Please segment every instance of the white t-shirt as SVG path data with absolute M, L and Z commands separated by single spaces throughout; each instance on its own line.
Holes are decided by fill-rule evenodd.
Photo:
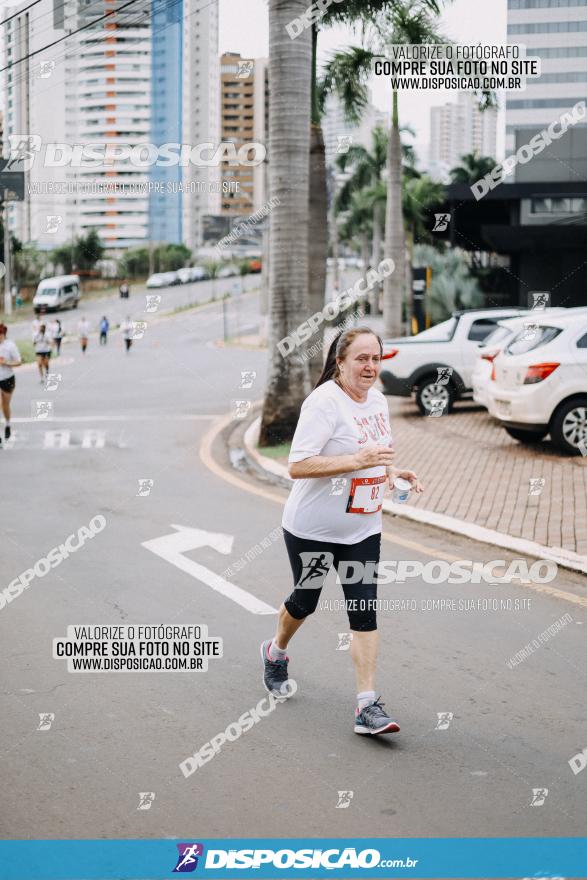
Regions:
M 284 509 L 282 524 L 284 529 L 298 537 L 353 545 L 382 530 L 381 508 L 387 480 L 385 466 L 379 466 L 341 474 L 334 477 L 296 479 Z M 371 388 L 365 403 L 354 402 L 332 379 L 313 391 L 303 403 L 290 451 L 289 463 L 297 462 L 316 455 L 331 456 L 354 454 L 365 448 L 376 445 L 388 447 L 393 443 L 386 399 L 380 391 Z
M 34 342 L 35 353 L 45 353 L 51 351 L 51 341 L 50 336 L 45 332 L 43 335 L 40 331 L 35 335 Z
M 21 362 L 21 357 L 19 351 L 15 343 L 6 339 L 2 342 L 0 342 L 0 357 L 5 358 L 12 362 Z M 4 364 L 0 364 L 0 381 L 10 378 L 15 374 L 13 368 Z
M 86 319 L 81 319 L 78 324 L 78 331 L 80 338 L 87 338 L 89 334 L 90 325 Z

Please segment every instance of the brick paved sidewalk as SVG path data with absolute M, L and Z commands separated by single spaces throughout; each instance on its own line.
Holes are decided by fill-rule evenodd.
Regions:
M 468 401 L 457 403 L 452 414 L 438 418 L 420 416 L 411 401 L 388 397 L 392 430 L 398 466 L 416 471 L 427 489 L 422 496 L 410 499 L 410 505 L 450 516 L 513 536 L 527 539 L 554 548 L 562 548 L 587 555 L 587 458 L 561 456 L 547 440 L 532 446 L 523 445 L 512 439 L 485 410 Z M 531 478 L 544 478 L 545 484 L 540 495 L 529 495 Z

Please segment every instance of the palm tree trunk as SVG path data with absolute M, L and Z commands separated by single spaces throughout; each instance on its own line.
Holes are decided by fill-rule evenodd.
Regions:
M 308 286 L 309 314 L 312 315 L 322 310 L 325 303 L 326 281 L 326 271 L 328 251 L 327 194 L 327 179 L 323 133 L 321 129 L 316 86 L 318 29 L 314 23 L 312 30 L 312 119 L 310 141 L 309 170 L 309 212 L 308 235 L 308 263 L 309 267 Z M 324 359 L 321 344 L 323 337 L 322 325 L 307 343 L 312 352 L 309 358 L 310 376 L 313 385 L 317 381 L 321 372 Z
M 376 203 L 373 210 L 373 233 L 371 263 L 372 268 L 376 269 L 381 261 L 382 220 L 381 217 L 381 205 Z M 380 285 L 375 285 L 369 295 L 369 299 L 371 306 L 371 314 L 375 315 L 379 313 L 379 301 Z
M 384 332 L 386 336 L 397 336 L 402 334 L 402 302 L 405 292 L 405 233 L 402 206 L 402 167 L 401 144 L 399 128 L 397 91 L 393 91 L 393 98 L 391 127 L 388 148 L 388 194 L 386 212 L 385 241 L 385 258 L 391 257 L 395 265 L 395 270 L 384 279 Z
M 327 198 L 325 153 L 322 129 L 319 125 L 311 124 L 310 165 L 309 173 L 310 181 L 309 204 L 308 249 L 309 274 L 308 281 L 309 303 L 309 314 L 311 315 L 322 310 L 325 303 L 326 281 L 326 272 L 328 248 Z M 318 349 L 309 359 L 311 381 L 314 385 L 321 373 L 323 362 L 323 352 L 317 344 L 324 338 L 322 325 L 309 341 L 308 346 Z
M 311 61 L 312 49 L 311 32 L 307 28 L 294 39 L 289 36 L 285 25 L 304 14 L 308 0 L 269 0 L 269 90 L 270 198 L 280 199 L 272 213 L 270 232 L 269 289 L 270 299 L 270 365 L 262 416 L 260 446 L 269 446 L 290 440 L 297 424 L 300 407 L 310 388 L 308 367 L 300 346 L 295 346 L 285 358 L 277 347 L 278 342 L 291 335 L 308 316 L 308 238 L 310 121 L 311 101 Z

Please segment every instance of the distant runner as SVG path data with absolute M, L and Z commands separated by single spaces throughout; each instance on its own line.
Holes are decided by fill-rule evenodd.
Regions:
M 128 298 L 130 289 L 128 283 L 124 279 L 119 288 L 120 299 L 121 298 Z
M 109 328 L 109 322 L 106 316 L 103 316 L 100 323 L 100 345 L 104 345 L 107 344 L 107 340 Z
M 52 323 L 51 333 L 53 344 L 55 350 L 56 356 L 59 356 L 63 337 L 65 336 L 61 322 L 58 318 Z
M 34 344 L 35 353 L 39 370 L 41 384 L 45 384 L 46 378 L 49 368 L 49 362 L 51 355 L 51 338 L 47 332 L 45 324 L 41 324 L 38 332 L 33 340 Z
M 385 490 L 398 476 L 410 481 L 417 493 L 423 491 L 415 473 L 396 469 L 392 465 L 394 455 L 387 400 L 373 385 L 379 376 L 383 346 L 380 338 L 365 326 L 343 332 L 333 341 L 321 376 L 314 391 L 304 401 L 290 450 L 289 471 L 294 483 L 284 509 L 282 524 L 295 587 L 280 609 L 276 635 L 261 644 L 264 686 L 270 693 L 288 695 L 288 644 L 306 618 L 316 610 L 325 576 L 334 564 L 342 584 L 351 633 L 350 652 L 355 669 L 357 692 L 354 733 L 372 735 L 398 732 L 399 724 L 388 715 L 374 689 L 378 643 L 376 612 L 377 586 L 373 567 L 379 563 L 382 523 L 382 506 Z
M 131 347 L 133 338 L 134 330 L 134 325 L 129 315 L 125 320 L 121 326 L 121 331 L 123 335 L 124 342 L 126 351 L 128 353 Z
M 90 328 L 89 323 L 86 318 L 82 318 L 78 324 L 78 331 L 82 353 L 86 354 L 85 353 L 87 348 L 88 342 L 89 330 Z
M 18 348 L 13 342 L 6 339 L 7 332 L 7 328 L 5 324 L 0 323 L 0 391 L 2 411 L 4 416 L 5 424 L 4 436 L 7 441 L 11 437 L 10 414 L 10 402 L 15 386 L 14 368 L 20 365 L 22 361 Z M 0 447 L 2 444 L 2 440 L 0 436 Z

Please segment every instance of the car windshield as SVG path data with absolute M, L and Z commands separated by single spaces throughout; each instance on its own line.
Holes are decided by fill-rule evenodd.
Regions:
M 540 325 L 534 325 L 528 322 L 525 327 L 518 331 L 508 346 L 504 350 L 506 355 L 516 355 L 523 354 L 544 346 L 556 338 L 562 332 L 561 328 L 550 326 Z
M 39 294 L 45 296 L 53 296 L 57 294 L 57 289 L 55 288 L 45 288 L 41 290 L 40 289 Z
M 417 340 L 428 341 L 447 341 L 451 339 L 455 331 L 457 323 L 457 318 L 451 317 L 450 319 L 417 334 Z

